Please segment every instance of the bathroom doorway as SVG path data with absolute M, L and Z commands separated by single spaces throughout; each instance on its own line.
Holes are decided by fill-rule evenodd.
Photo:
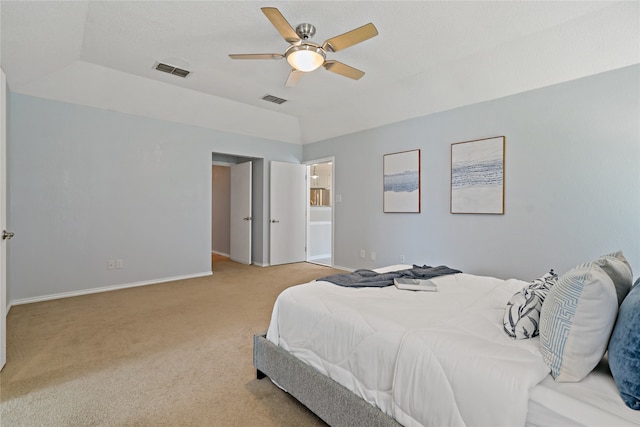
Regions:
M 329 266 L 333 266 L 333 235 L 334 213 L 333 209 L 334 201 L 334 158 L 330 158 L 307 162 L 308 189 L 307 238 L 307 261 L 313 263 Z

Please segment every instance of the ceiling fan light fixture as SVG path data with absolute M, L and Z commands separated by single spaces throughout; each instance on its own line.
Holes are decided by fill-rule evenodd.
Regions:
M 285 54 L 288 63 L 295 69 L 299 71 L 306 72 L 313 71 L 318 68 L 324 63 L 326 56 L 325 52 L 321 47 L 311 44 L 303 44 L 301 45 L 294 45 L 289 48 Z

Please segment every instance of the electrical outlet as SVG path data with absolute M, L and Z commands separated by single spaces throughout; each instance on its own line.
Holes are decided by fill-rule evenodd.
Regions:
M 360 258 L 364 259 L 366 256 L 366 251 L 363 249 L 361 249 L 360 252 Z
M 405 263 L 405 255 L 400 255 L 400 261 L 401 263 Z
M 110 270 L 115 269 L 116 264 L 115 260 L 108 260 L 107 263 L 107 269 Z
M 123 260 L 121 259 L 116 259 L 115 264 L 115 268 L 118 269 L 122 269 L 123 267 Z
M 376 254 L 375 252 L 371 252 L 370 255 L 371 260 L 374 260 L 375 262 L 376 258 Z

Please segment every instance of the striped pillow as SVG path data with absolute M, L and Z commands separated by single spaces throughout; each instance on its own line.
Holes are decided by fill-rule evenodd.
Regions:
M 540 278 L 533 281 L 519 292 L 513 295 L 506 307 L 503 320 L 503 329 L 511 338 L 518 339 L 522 339 L 533 338 L 539 334 L 539 322 L 542 305 L 548 292 L 551 288 L 558 280 L 558 276 L 552 270 Z
M 615 322 L 618 309 L 618 302 L 616 290 L 612 280 L 602 268 L 593 262 L 588 262 L 574 268 L 560 277 L 556 285 L 551 288 L 542 307 L 540 321 L 540 351 L 556 382 L 578 382 L 588 375 L 601 359 L 605 352 L 609 338 Z

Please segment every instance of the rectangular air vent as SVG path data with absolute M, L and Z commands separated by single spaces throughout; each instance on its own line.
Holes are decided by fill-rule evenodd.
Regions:
M 286 100 L 272 95 L 268 95 L 268 94 L 261 98 L 263 99 L 263 100 L 274 103 L 279 104 L 281 104 L 288 101 Z
M 188 76 L 190 73 L 190 71 L 186 70 L 166 64 L 162 63 L 157 63 L 155 67 L 156 70 L 164 72 L 184 78 Z

